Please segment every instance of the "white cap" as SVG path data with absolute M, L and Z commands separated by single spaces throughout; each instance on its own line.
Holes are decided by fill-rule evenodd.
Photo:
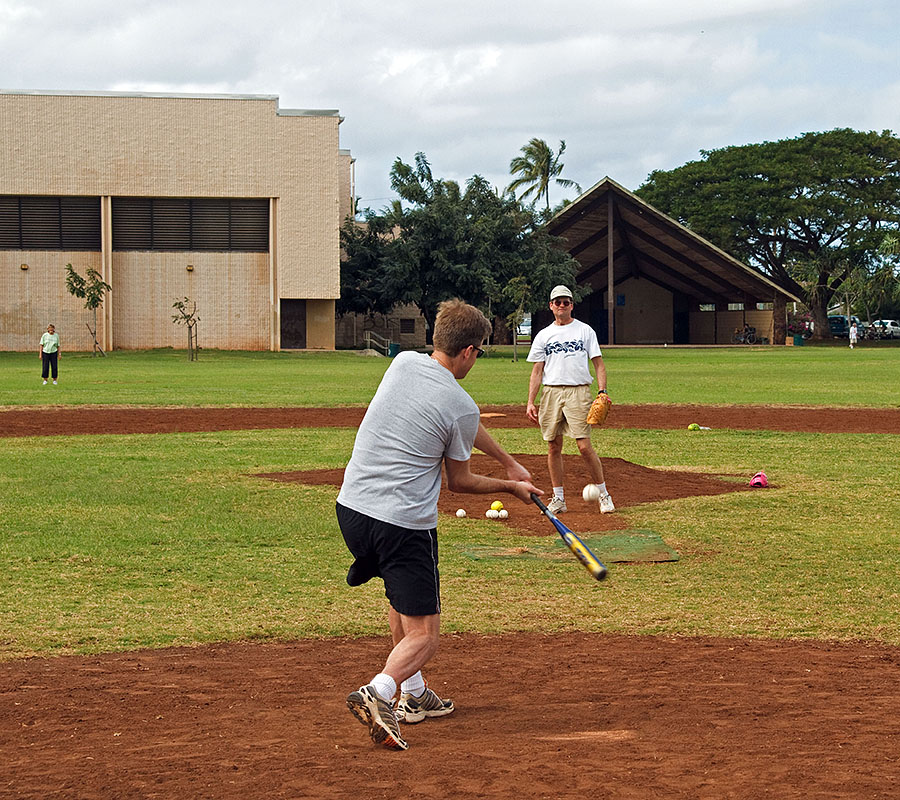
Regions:
M 551 290 L 550 295 L 550 301 L 551 301 L 559 297 L 567 297 L 571 299 L 573 297 L 572 293 L 566 286 L 562 285 L 557 285 Z

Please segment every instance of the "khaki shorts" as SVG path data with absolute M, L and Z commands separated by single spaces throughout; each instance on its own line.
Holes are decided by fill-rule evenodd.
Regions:
M 579 385 L 577 386 L 543 386 L 539 410 L 539 423 L 544 441 L 553 441 L 559 435 L 566 435 L 576 439 L 591 438 L 591 427 L 586 421 L 587 415 L 593 400 L 591 385 Z

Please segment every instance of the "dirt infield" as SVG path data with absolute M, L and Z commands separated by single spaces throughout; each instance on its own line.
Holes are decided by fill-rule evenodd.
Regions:
M 604 476 L 618 510 L 644 503 L 695 496 L 750 490 L 748 484 L 750 475 L 738 482 L 704 474 L 652 469 L 617 458 L 603 458 Z M 618 513 L 599 515 L 596 503 L 590 504 L 583 500 L 577 488 L 591 482 L 590 475 L 580 456 L 564 454 L 564 465 L 571 492 L 567 494 L 568 511 L 565 516 L 566 525 L 578 533 L 621 529 L 628 526 Z M 527 507 L 515 498 L 503 498 L 511 517 L 497 522 L 520 534 L 542 536 L 556 536 L 555 531 L 533 506 Z M 444 485 L 439 501 L 439 511 L 453 515 L 459 507 L 465 509 L 470 517 L 481 518 L 494 498 L 450 492 Z M 258 476 L 284 482 L 296 482 L 310 485 L 327 484 L 338 486 L 342 483 L 343 469 L 277 473 L 259 473 Z M 516 459 L 531 472 L 536 485 L 547 488 L 549 481 L 546 456 L 516 454 Z M 472 458 L 472 471 L 498 477 L 506 477 L 501 467 L 488 456 L 476 452 Z
M 513 798 L 523 800 L 542 798 L 896 798 L 900 793 L 900 648 L 875 645 L 578 634 L 522 634 L 498 636 L 446 635 L 428 673 L 432 687 L 458 704 L 453 716 L 403 728 L 412 749 L 401 754 L 375 748 L 343 704 L 346 694 L 371 676 L 390 649 L 388 637 L 278 643 L 246 643 L 0 663 L 0 798 L 356 798 Z M 160 432 L 357 425 L 363 410 L 239 409 L 54 409 L 0 412 L 0 435 Z M 611 427 L 679 428 L 693 422 L 723 428 L 900 433 L 900 411 L 739 408 L 700 409 L 616 406 Z M 616 459 L 605 459 L 610 485 L 619 508 L 668 498 L 743 489 L 730 478 L 649 469 Z M 519 409 L 483 408 L 487 425 L 512 427 L 526 424 Z M 588 513 L 577 497 L 568 520 L 584 531 Z M 472 504 L 472 496 L 445 496 L 444 510 Z M 616 528 L 619 514 L 589 517 Z M 580 459 L 573 456 L 567 465 L 575 481 Z M 532 457 L 528 464 L 537 474 L 544 459 Z M 318 482 L 338 479 L 335 474 L 316 473 Z M 270 477 L 288 481 L 301 476 L 288 473 Z M 600 604 L 578 613 L 600 614 Z
M 430 671 L 433 687 L 458 705 L 454 715 L 403 728 L 411 750 L 397 753 L 375 748 L 343 704 L 345 695 L 365 680 L 389 649 L 388 638 L 216 646 L 0 664 L 0 796 L 12 798 L 359 798 L 517 798 L 853 798 L 896 798 L 900 771 L 900 656 L 896 648 L 784 642 L 566 634 L 551 636 L 519 634 L 502 636 L 446 635 Z
M 308 427 L 357 427 L 362 418 L 365 408 L 126 408 L 113 407 L 58 407 L 42 409 L 8 409 L 0 411 L 0 437 L 45 435 L 158 433 Z M 796 432 L 900 434 L 900 409 L 851 409 L 751 406 L 695 406 L 621 405 L 615 404 L 606 423 L 609 428 L 679 429 L 693 422 L 713 428 L 745 430 L 775 430 Z M 482 416 L 486 427 L 509 428 L 534 427 L 524 416 L 524 406 L 482 406 Z

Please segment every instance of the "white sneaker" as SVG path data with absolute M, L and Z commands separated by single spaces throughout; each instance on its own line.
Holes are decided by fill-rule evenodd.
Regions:
M 57 385 L 57 380 L 54 380 L 52 381 L 53 385 Z
M 554 496 L 551 501 L 547 504 L 547 508 L 551 513 L 556 514 L 567 512 L 567 507 L 564 500 L 561 498 Z
M 601 513 L 611 513 L 615 511 L 615 507 L 609 493 L 606 493 L 599 498 L 599 506 Z
M 47 380 L 43 380 L 42 383 L 42 385 L 47 385 Z

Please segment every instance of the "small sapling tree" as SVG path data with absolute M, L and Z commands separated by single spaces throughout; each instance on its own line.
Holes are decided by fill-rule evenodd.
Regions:
M 88 268 L 84 277 L 77 273 L 71 264 L 66 264 L 66 282 L 67 290 L 74 296 L 85 300 L 85 308 L 92 311 L 94 325 L 93 329 L 86 323 L 93 341 L 93 348 L 92 355 L 96 356 L 98 352 L 102 356 L 106 356 L 97 339 L 97 309 L 102 305 L 106 292 L 111 291 L 111 286 L 102 279 L 100 274 L 94 268 Z
M 173 323 L 186 325 L 188 335 L 188 356 L 191 361 L 198 360 L 199 348 L 197 341 L 197 324 L 200 318 L 197 315 L 197 309 L 196 302 L 185 296 L 184 298 L 175 302 L 172 307 L 178 312 L 172 316 Z

